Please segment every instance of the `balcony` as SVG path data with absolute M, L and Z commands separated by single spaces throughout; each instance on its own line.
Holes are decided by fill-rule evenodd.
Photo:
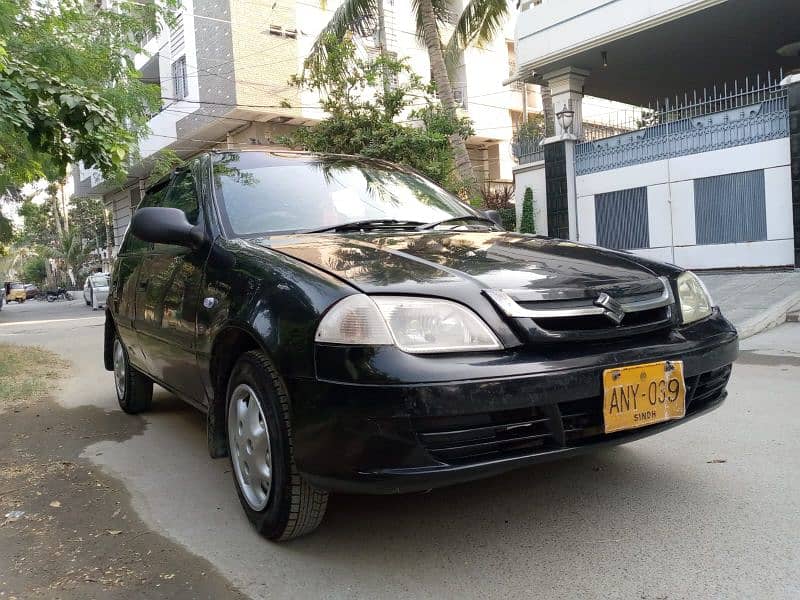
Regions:
M 747 80 L 741 89 L 737 83 L 731 91 L 718 91 L 709 96 L 676 98 L 674 104 L 669 103 L 654 110 L 642 111 L 640 125 L 647 125 L 636 130 L 598 140 L 579 143 L 576 148 L 576 175 L 582 175 L 639 164 L 789 137 L 788 89 L 780 85 L 780 78 L 768 78 L 754 82 Z
M 731 81 L 742 75 L 798 68 L 798 58 L 778 55 L 777 50 L 787 44 L 797 41 L 797 0 L 571 0 L 535 0 L 522 3 L 516 29 L 517 75 L 533 83 L 543 82 L 549 73 L 568 67 L 588 71 L 583 91 L 587 95 L 643 106 L 653 97 L 664 97 L 679 89 L 701 88 L 711 82 Z M 736 43 L 732 45 L 730 32 L 736 32 Z

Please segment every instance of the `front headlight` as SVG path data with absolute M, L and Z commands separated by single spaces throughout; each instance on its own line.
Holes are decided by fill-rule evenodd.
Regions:
M 705 286 L 702 282 L 695 274 L 690 271 L 685 271 L 678 276 L 677 280 L 678 296 L 680 305 L 683 324 L 688 324 L 707 317 L 712 314 L 713 301 Z
M 490 350 L 502 349 L 502 345 L 486 324 L 472 311 L 457 303 L 441 299 L 392 296 L 381 296 L 369 297 L 360 293 L 341 300 L 324 316 L 317 330 L 315 339 L 319 342 L 354 345 L 386 345 L 393 344 L 403 351 L 416 354 Z

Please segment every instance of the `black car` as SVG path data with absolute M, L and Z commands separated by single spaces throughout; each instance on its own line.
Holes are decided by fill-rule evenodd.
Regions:
M 113 372 L 122 410 L 135 414 L 150 407 L 153 381 L 207 413 L 208 448 L 212 457 L 230 455 L 233 476 L 244 511 L 260 533 L 272 539 L 290 539 L 315 529 L 323 518 L 329 492 L 403 493 L 463 482 L 657 433 L 720 406 L 738 347 L 736 331 L 714 305 L 699 279 L 691 272 L 624 253 L 566 241 L 504 231 L 490 219 L 412 171 L 373 159 L 259 151 L 204 154 L 148 190 L 134 217 L 115 265 L 105 328 L 105 367 Z

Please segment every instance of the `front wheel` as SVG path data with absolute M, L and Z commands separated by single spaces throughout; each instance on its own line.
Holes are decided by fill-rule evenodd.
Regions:
M 114 340 L 113 353 L 114 380 L 119 406 L 125 413 L 136 414 L 148 410 L 152 403 L 153 381 L 130 365 L 127 351 L 118 335 Z
M 65 292 L 64 297 L 65 299 L 70 301 L 73 300 L 73 297 L 71 293 L 69 292 Z
M 47 295 L 46 298 L 47 302 L 53 302 L 56 300 L 56 296 L 52 295 Z
M 248 518 L 259 533 L 272 540 L 287 540 L 301 536 L 316 529 L 322 521 L 326 509 L 328 493 L 313 487 L 301 477 L 294 463 L 291 427 L 289 416 L 289 397 L 284 385 L 271 363 L 261 352 L 251 351 L 242 355 L 235 365 L 228 383 L 226 402 L 228 443 L 233 476 L 241 504 Z

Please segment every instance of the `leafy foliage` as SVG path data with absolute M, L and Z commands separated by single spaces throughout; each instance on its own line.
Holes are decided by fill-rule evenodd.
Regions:
M 68 164 L 83 161 L 86 166 L 99 168 L 106 177 L 112 178 L 121 172 L 135 142 L 146 133 L 146 122 L 158 105 L 160 93 L 157 88 L 142 81 L 134 67 L 132 57 L 141 50 L 140 42 L 158 29 L 158 19 L 176 5 L 176 0 L 164 2 L 115 1 L 113 10 L 99 9 L 95 3 L 73 0 L 36 4 L 23 0 L 0 0 L 0 110 L 4 116 L 0 124 L 0 190 L 44 177 L 55 179 L 62 177 Z
M 536 140 L 540 141 L 547 137 L 546 132 L 546 128 L 545 117 L 543 113 L 529 113 L 527 122 L 522 123 L 515 131 L 513 137 L 513 142 Z
M 424 84 L 405 62 L 385 56 L 372 60 L 358 58 L 354 42 L 346 38 L 341 40 L 329 35 L 324 39 L 326 62 L 312 64 L 301 76 L 293 78 L 293 85 L 320 93 L 322 108 L 329 114 L 328 118 L 313 126 L 299 129 L 281 140 L 288 145 L 312 151 L 360 155 L 392 161 L 412 167 L 444 186 L 452 189 L 455 184 L 453 154 L 448 139 L 453 133 L 465 138 L 473 133 L 468 119 L 460 118 L 445 110 L 432 98 L 430 86 Z M 384 89 L 379 85 L 382 75 L 387 72 L 395 84 Z
M 51 203 L 36 204 L 31 198 L 25 198 L 18 209 L 18 213 L 22 218 L 23 223 L 19 237 L 19 241 L 22 245 L 37 246 L 51 246 L 57 239 L 55 219 Z
M 470 0 L 463 9 L 456 23 L 452 34 L 445 48 L 445 56 L 451 67 L 463 50 L 472 45 L 480 46 L 491 42 L 502 30 L 503 25 L 508 14 L 509 6 L 507 0 Z
M 503 228 L 509 231 L 516 231 L 516 210 L 512 201 L 514 196 L 514 187 L 510 185 L 500 186 L 495 186 L 485 185 L 480 189 L 482 201 L 478 208 L 485 210 L 497 210 L 500 216 L 502 222 Z
M 70 277 L 72 284 L 76 283 L 81 268 L 90 256 L 91 249 L 82 238 L 77 228 L 71 227 L 65 230 L 62 237 L 53 248 L 50 253 L 51 256 L 61 262 L 64 269 Z
M 464 48 L 473 43 L 481 44 L 489 41 L 497 34 L 508 11 L 506 0 L 470 0 L 460 15 L 446 48 L 442 32 L 450 27 L 453 4 L 446 0 L 412 0 L 412 10 L 416 23 L 416 34 L 427 50 L 430 63 L 431 78 L 437 87 L 444 112 L 455 119 L 458 112 L 449 71 L 453 71 Z M 329 38 L 341 40 L 349 33 L 365 36 L 372 34 L 379 20 L 382 0 L 343 0 L 315 42 L 305 62 L 306 69 L 321 69 L 329 58 Z M 477 192 L 475 171 L 469 157 L 465 138 L 452 133 L 449 139 L 454 155 L 454 163 L 459 175 L 458 192 L 463 199 L 475 199 Z M 384 76 L 384 87 L 389 87 L 390 76 L 387 72 Z M 385 47 L 381 53 L 385 56 Z
M 170 149 L 162 149 L 154 155 L 153 162 L 149 177 L 147 181 L 148 186 L 154 184 L 177 167 L 183 165 L 185 162 L 176 152 Z
M 30 254 L 23 264 L 20 270 L 22 280 L 27 283 L 35 283 L 41 290 L 45 284 L 47 275 L 46 264 L 46 258 L 41 254 Z
M 107 229 L 105 215 L 105 208 L 102 200 L 97 197 L 84 197 L 74 196 L 70 201 L 70 219 L 71 227 L 75 228 L 79 237 L 94 248 L 104 248 L 106 245 Z
M 535 233 L 533 199 L 533 193 L 531 187 L 526 187 L 524 195 L 522 209 L 522 213 L 520 221 L 520 233 Z
M 13 239 L 14 233 L 11 220 L 0 212 L 0 256 L 5 256 L 8 252 L 8 244 L 10 244 Z

